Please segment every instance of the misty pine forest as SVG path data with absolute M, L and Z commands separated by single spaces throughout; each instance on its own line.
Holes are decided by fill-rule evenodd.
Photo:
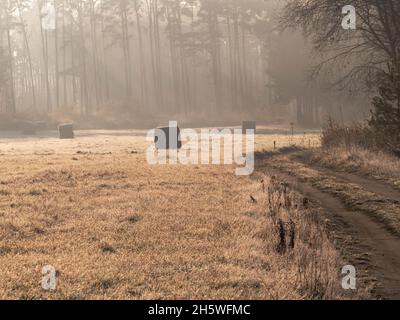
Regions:
M 13 300 L 323 300 L 381 300 L 400 298 L 400 4 L 398 0 L 2 0 L 0 4 L 0 299 Z

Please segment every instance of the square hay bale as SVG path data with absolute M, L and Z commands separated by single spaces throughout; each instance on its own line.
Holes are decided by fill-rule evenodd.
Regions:
M 60 139 L 74 139 L 74 135 L 73 124 L 61 124 L 58 126 L 59 134 Z
M 156 146 L 156 148 L 162 150 L 177 149 L 181 149 L 182 145 L 182 143 L 180 137 L 180 131 L 179 127 L 158 127 L 155 131 L 155 135 L 154 142 Z
M 246 130 L 254 130 L 254 133 L 256 133 L 256 121 L 243 121 L 242 124 L 242 133 L 245 134 L 246 134 Z

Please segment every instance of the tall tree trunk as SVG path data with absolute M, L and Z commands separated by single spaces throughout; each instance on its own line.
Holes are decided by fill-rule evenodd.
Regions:
M 29 44 L 26 30 L 25 23 L 22 16 L 22 11 L 20 0 L 18 0 L 17 3 L 19 15 L 22 30 L 23 40 L 24 38 L 25 50 L 26 50 L 29 67 L 29 74 L 31 85 L 31 89 L 33 108 L 34 112 L 36 112 L 37 108 L 36 98 L 35 85 L 33 73 L 33 69 L 32 58 Z
M 184 107 L 184 113 L 187 117 L 188 112 L 191 108 L 190 93 L 190 84 L 188 74 L 188 70 L 186 54 L 184 48 L 183 38 L 182 31 L 182 24 L 181 13 L 178 7 L 177 16 L 177 27 L 179 43 L 180 53 L 180 59 L 181 65 L 180 69 L 181 71 L 182 87 Z
M 55 51 L 55 68 L 56 96 L 56 109 L 59 110 L 60 104 L 60 96 L 59 75 L 59 57 L 58 52 L 59 54 L 58 41 L 58 17 L 57 12 L 58 14 L 57 2 L 58 1 L 54 0 L 53 5 L 54 5 L 55 13 L 55 28 L 54 33 L 55 41 L 54 39 Z
M 241 21 L 242 47 L 242 57 L 243 77 L 243 102 L 242 108 L 243 108 L 248 104 L 249 100 L 249 87 L 248 80 L 247 63 L 246 44 L 245 23 L 244 18 L 244 14 L 242 13 Z
M 168 34 L 170 49 L 171 67 L 173 82 L 172 84 L 173 86 L 175 102 L 175 111 L 181 111 L 181 105 L 180 96 L 178 71 L 177 62 L 178 61 L 176 49 L 176 23 L 171 9 L 167 7 L 166 12 L 168 27 Z
M 82 5 L 82 0 L 80 0 L 78 4 L 78 19 L 79 23 L 80 45 L 80 60 L 81 58 L 80 72 L 81 106 L 81 114 L 87 114 L 91 111 L 89 110 L 88 91 L 87 76 L 86 63 L 86 50 L 84 36 L 83 20 Z
M 136 23 L 138 35 L 138 39 L 139 53 L 140 61 L 141 83 L 141 95 L 142 107 L 147 107 L 148 101 L 148 92 L 147 81 L 146 68 L 143 49 L 143 42 L 142 29 L 140 19 L 138 0 L 135 0 L 135 5 Z
M 226 19 L 228 38 L 229 61 L 230 77 L 230 88 L 231 92 L 230 96 L 231 100 L 231 111 L 235 110 L 237 106 L 237 102 L 236 97 L 237 94 L 235 86 L 236 82 L 235 73 L 234 59 L 233 52 L 232 31 L 230 17 L 228 12 Z
M 236 110 L 238 110 L 243 103 L 243 92 L 241 84 L 242 75 L 241 71 L 240 58 L 239 35 L 238 17 L 237 8 L 235 8 L 234 10 L 233 25 L 234 23 L 233 30 L 233 41 L 234 73 L 234 79 L 235 97 L 236 95 L 235 102 Z
M 131 95 L 132 84 L 131 83 L 131 70 L 130 61 L 131 63 L 130 55 L 130 51 L 129 38 L 127 24 L 127 20 L 126 9 L 125 5 L 122 0 L 120 0 L 119 7 L 120 18 L 122 31 L 122 45 L 124 56 L 125 83 L 126 93 L 126 97 L 130 97 Z
M 103 58 L 102 56 L 103 62 L 104 77 L 106 96 L 107 103 L 110 99 L 110 92 L 109 83 L 108 68 L 106 50 L 106 41 L 105 26 L 104 21 L 103 6 L 103 2 L 102 0 L 100 5 L 101 9 L 101 18 L 102 16 L 101 23 L 102 42 L 102 46 Z
M 66 63 L 66 26 L 65 21 L 66 11 L 65 7 L 66 3 L 65 4 L 66 0 L 63 0 L 63 4 L 62 9 L 63 10 L 62 15 L 63 15 L 62 22 L 62 33 L 63 59 L 63 104 L 65 108 L 67 104 L 67 94 L 68 96 L 67 89 L 67 82 Z
M 43 27 L 42 10 L 43 6 L 43 2 L 42 0 L 38 0 L 38 11 L 40 23 L 40 29 L 42 46 L 45 77 L 46 94 L 47 110 L 49 113 L 52 109 L 51 102 L 51 98 L 49 74 L 48 52 L 47 47 L 47 34 Z
M 77 96 L 76 77 L 75 73 L 76 71 L 75 57 L 75 53 L 74 46 L 75 48 L 74 33 L 74 18 L 71 12 L 70 17 L 70 41 L 71 61 L 72 81 L 72 97 L 73 105 L 76 105 L 77 101 Z M 70 5 L 72 8 L 72 0 L 70 0 Z
M 148 29 L 149 36 L 150 54 L 153 79 L 154 89 L 154 93 L 156 98 L 155 101 L 157 105 L 156 107 L 157 109 L 160 102 L 159 95 L 158 81 L 157 76 L 156 62 L 154 45 L 154 33 L 153 12 L 153 0 L 146 0 L 148 16 L 148 23 L 149 31 Z
M 97 46 L 97 42 L 96 35 L 97 37 L 96 20 L 96 16 L 94 4 L 94 0 L 91 0 L 90 5 L 90 20 L 91 30 L 92 52 L 93 67 L 94 75 L 93 73 L 94 78 L 94 82 L 96 103 L 96 107 L 98 110 L 100 103 L 99 82 L 98 71 L 98 67 Z
M 221 85 L 221 80 L 220 82 L 221 77 L 220 52 L 219 41 L 218 37 L 219 33 L 218 19 L 216 14 L 212 9 L 208 15 L 208 29 L 210 40 L 211 51 L 212 69 L 212 73 L 214 81 L 215 103 L 216 101 L 215 112 L 218 113 L 221 111 L 222 106 Z
M 7 33 L 8 53 L 9 70 L 10 74 L 10 82 L 11 102 L 11 108 L 8 110 L 12 113 L 16 113 L 16 102 L 15 97 L 14 76 L 14 63 L 12 46 L 11 39 L 11 25 L 9 20 L 10 18 L 11 17 L 7 16 L 8 21 L 7 26 Z
M 154 0 L 153 9 L 154 34 L 155 48 L 155 58 L 157 74 L 157 79 L 158 101 L 159 99 L 158 104 L 159 102 L 158 108 L 162 108 L 164 102 L 163 101 L 164 99 L 163 94 L 162 73 L 161 56 L 160 37 L 160 33 L 158 7 L 158 0 Z

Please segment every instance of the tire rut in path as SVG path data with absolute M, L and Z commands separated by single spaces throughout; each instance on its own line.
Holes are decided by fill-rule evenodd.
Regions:
M 339 172 L 332 169 L 313 164 L 306 160 L 297 156 L 296 158 L 292 160 L 296 160 L 302 164 L 321 173 L 334 177 L 345 182 L 355 184 L 361 187 L 365 190 L 373 193 L 381 197 L 389 200 L 395 203 L 400 203 L 400 190 L 399 190 L 384 182 L 380 181 L 367 177 L 358 175 L 353 173 L 343 172 Z
M 378 280 L 379 284 L 374 293 L 378 298 L 387 299 L 400 299 L 400 239 L 386 230 L 383 225 L 373 219 L 363 212 L 355 211 L 347 208 L 339 199 L 303 182 L 296 181 L 294 187 L 301 193 L 313 202 L 317 202 L 327 213 L 332 221 L 339 218 L 346 226 L 347 232 L 361 244 L 369 248 L 370 252 L 368 270 L 371 275 Z

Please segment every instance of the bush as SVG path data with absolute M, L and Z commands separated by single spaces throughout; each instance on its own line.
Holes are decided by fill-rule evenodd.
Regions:
M 367 149 L 380 150 L 393 154 L 400 157 L 400 66 L 395 64 L 396 67 L 390 68 L 389 76 L 382 77 L 379 89 L 379 95 L 374 98 L 372 103 L 375 109 L 371 111 L 371 119 L 366 123 L 356 123 L 349 126 L 339 125 L 330 119 L 324 129 L 322 140 L 322 145 L 325 147 L 345 146 L 350 149 L 353 145 Z
M 374 131 L 376 136 L 383 145 L 384 149 L 388 150 L 400 156 L 400 75 L 394 76 L 390 80 L 386 79 L 382 79 L 382 84 L 379 90 L 379 95 L 373 99 L 374 111 L 372 111 L 372 117 L 369 124 Z
M 324 148 L 343 147 L 349 150 L 353 147 L 361 147 L 367 149 L 372 149 L 376 150 L 381 149 L 381 145 L 376 136 L 373 129 L 366 123 L 362 122 L 356 122 L 349 125 L 342 125 L 338 123 L 331 119 L 329 119 L 323 130 L 322 134 L 321 143 Z

